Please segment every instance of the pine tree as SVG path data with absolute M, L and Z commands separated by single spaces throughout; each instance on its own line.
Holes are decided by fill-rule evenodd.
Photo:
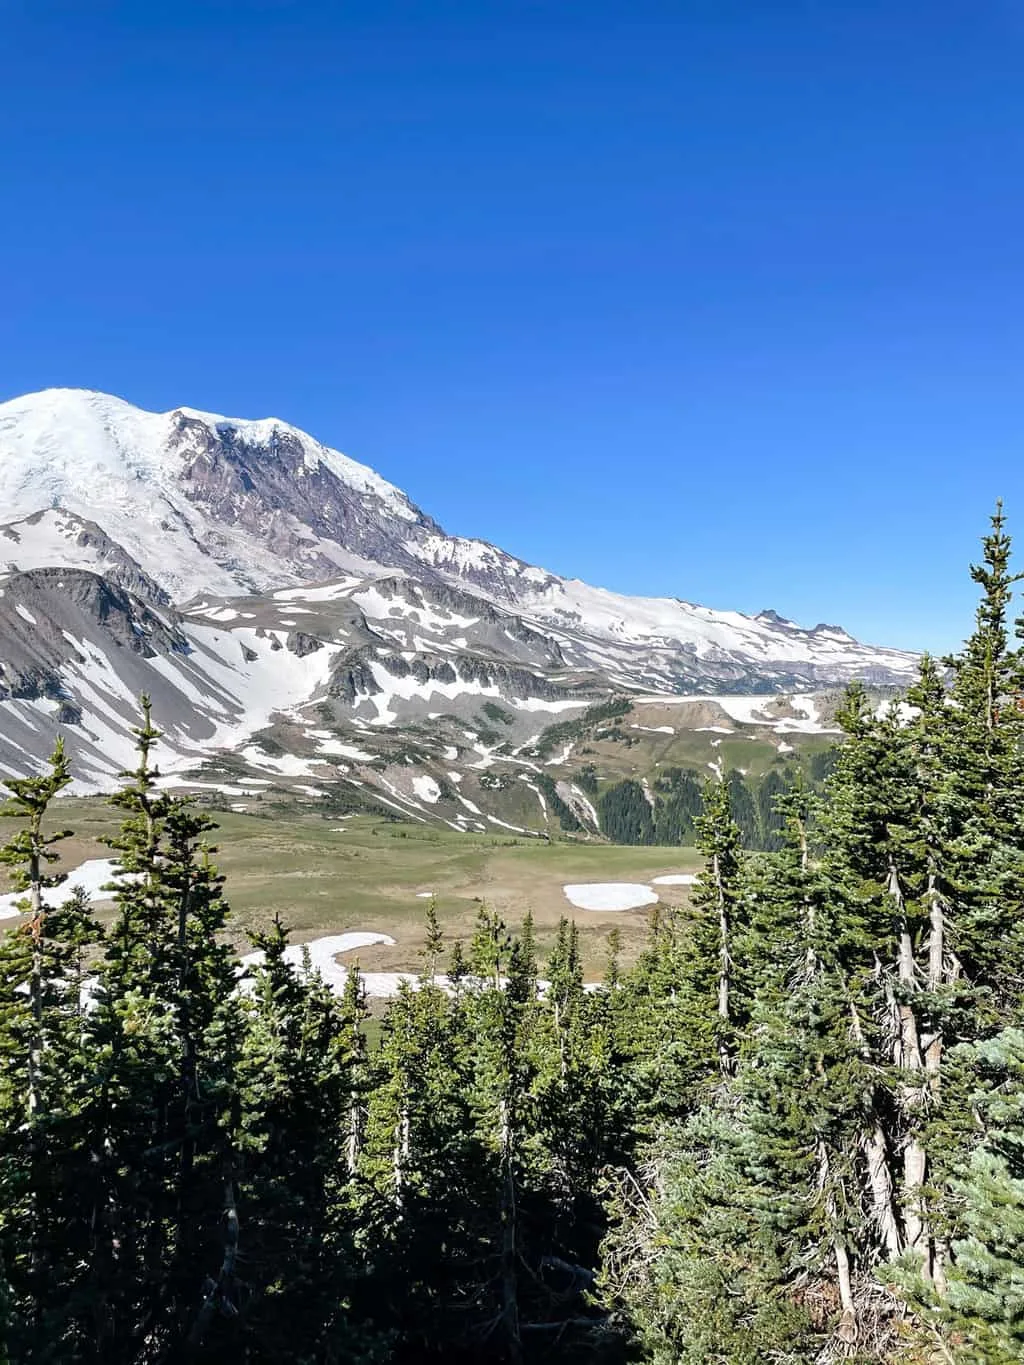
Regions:
M 23 918 L 0 943 L 0 1252 L 5 1280 L 5 1346 L 15 1358 L 57 1362 L 74 1353 L 78 1337 L 73 1306 L 83 1292 L 83 1268 L 88 1264 L 89 1233 L 78 1195 L 89 1166 L 88 1065 L 83 1034 L 86 955 L 101 936 L 83 895 L 75 894 L 56 908 L 49 895 L 66 877 L 46 870 L 58 857 L 54 847 L 69 835 L 68 830 L 47 831 L 49 805 L 71 781 L 62 741 L 58 741 L 45 773 L 39 777 L 5 780 L 12 796 L 0 814 L 23 822 L 22 827 L 0 850 L 17 890 L 23 890 Z
M 373 1310 L 360 1303 L 361 1323 L 343 1310 L 361 1281 L 353 1229 L 359 1212 L 350 1184 L 359 1155 L 360 1125 L 353 1117 L 353 1068 L 364 1065 L 362 1027 L 366 1015 L 355 972 L 343 999 L 336 998 L 317 975 L 295 971 L 284 958 L 288 938 L 278 917 L 269 932 L 252 936 L 263 961 L 253 968 L 251 986 L 246 994 L 245 1031 L 239 1064 L 239 1129 L 236 1180 L 244 1284 L 221 1285 L 222 1294 L 230 1288 L 237 1316 L 214 1315 L 207 1350 L 213 1360 L 241 1350 L 251 1362 L 355 1360 L 369 1357 L 384 1335 L 372 1323 Z
M 952 1063 L 968 1093 L 973 1121 L 970 1147 L 961 1150 L 952 1190 L 960 1205 L 959 1234 L 953 1243 L 947 1295 L 941 1307 L 945 1336 L 958 1359 L 975 1360 L 990 1365 L 1008 1365 L 1024 1357 L 1024 1093 L 1024 1031 L 1017 1027 L 1004 1030 L 985 1042 L 961 1045 L 953 1052 Z
M 731 789 L 724 783 L 708 782 L 704 792 L 704 811 L 697 823 L 697 846 L 704 859 L 704 870 L 692 899 L 695 919 L 693 942 L 693 968 L 688 986 L 699 994 L 704 994 L 713 972 L 715 1003 L 714 1043 L 722 1076 L 727 1076 L 732 1070 L 735 1052 L 735 1034 L 742 1017 L 742 1008 L 736 997 L 733 947 L 743 900 L 740 833 L 731 815 Z
M 111 842 L 121 863 L 114 887 L 117 913 L 101 964 L 90 1033 L 95 1053 L 95 1163 L 90 1221 L 96 1232 L 91 1268 L 97 1356 L 107 1360 L 131 1359 L 131 1341 L 141 1333 L 170 1358 L 198 1358 L 213 1315 L 232 1304 L 237 1209 L 232 1134 L 237 1115 L 235 1069 L 241 1030 L 231 954 L 219 939 L 228 913 L 204 837 L 211 825 L 185 802 L 160 794 L 150 756 L 158 737 L 145 697 L 142 723 L 136 732 L 139 762 L 111 803 L 125 812 L 120 832 Z
M 762 861 L 761 876 L 746 889 L 747 915 L 734 940 L 744 960 L 742 1027 L 734 1026 L 735 1052 L 728 1071 L 688 1118 L 661 1126 L 641 1168 L 643 1183 L 628 1177 L 620 1182 L 613 1210 L 619 1222 L 607 1245 L 606 1289 L 626 1307 L 653 1361 L 815 1360 L 834 1332 L 846 1348 L 864 1339 L 858 1317 L 857 1287 L 870 1261 L 870 1240 L 863 1237 L 859 1177 L 864 1095 L 871 1088 L 851 1032 L 842 960 L 842 935 L 828 887 L 810 847 L 810 802 L 800 788 L 784 803 L 787 839 L 779 853 Z

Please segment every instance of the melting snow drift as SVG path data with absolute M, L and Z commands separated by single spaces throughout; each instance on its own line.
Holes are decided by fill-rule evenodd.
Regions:
M 563 890 L 568 900 L 578 908 L 591 911 L 616 911 L 627 910 L 657 903 L 659 898 L 657 893 L 646 884 L 624 883 L 565 884 Z

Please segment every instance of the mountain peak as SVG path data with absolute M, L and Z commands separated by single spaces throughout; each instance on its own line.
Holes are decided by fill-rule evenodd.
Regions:
M 0 404 L 0 503 L 13 523 L 3 545 L 5 562 L 22 568 L 62 562 L 114 574 L 152 600 L 145 576 L 177 602 L 258 594 L 351 575 L 361 579 L 406 575 L 418 583 L 456 587 L 552 635 L 571 667 L 606 675 L 618 684 L 668 692 L 750 683 L 758 688 L 830 684 L 860 675 L 902 675 L 909 656 L 860 645 L 838 629 L 805 630 L 770 609 L 755 617 L 704 607 L 676 598 L 633 598 L 548 573 L 480 540 L 452 537 L 384 478 L 281 418 L 239 419 L 182 405 L 164 413 L 147 412 L 117 397 L 85 389 L 51 389 Z M 51 520 L 30 528 L 24 520 L 45 508 L 72 512 L 93 525 L 88 533 Z

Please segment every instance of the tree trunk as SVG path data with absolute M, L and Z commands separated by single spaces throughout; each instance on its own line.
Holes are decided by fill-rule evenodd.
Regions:
M 349 1175 L 353 1177 L 357 1168 L 361 1147 L 361 1135 L 362 1125 L 360 1107 L 357 1097 L 352 1099 L 349 1108 L 348 1136 L 346 1146 L 346 1164 Z
M 825 1196 L 826 1211 L 832 1227 L 832 1243 L 836 1272 L 836 1280 L 842 1312 L 837 1334 L 844 1343 L 853 1344 L 859 1336 L 859 1331 L 852 1288 L 850 1262 L 844 1238 L 837 1226 L 837 1211 L 835 1197 L 831 1187 L 831 1177 L 828 1151 L 823 1142 L 818 1143 L 818 1179 Z
M 405 1170 L 408 1160 L 410 1145 L 410 1123 L 408 1111 L 403 1102 L 396 1125 L 392 1160 L 394 1192 L 396 1201 L 401 1210 L 402 1205 L 405 1181 Z
M 722 883 L 719 859 L 716 853 L 712 859 L 712 874 L 715 883 L 719 916 L 719 964 L 717 1013 L 719 1017 L 721 1032 L 718 1048 L 721 1074 L 728 1078 L 732 1069 L 728 1032 L 730 1017 L 731 961 L 729 949 L 730 928 L 727 903 Z
M 881 1124 L 876 1122 L 874 1127 L 863 1139 L 866 1157 L 868 1182 L 873 1216 L 890 1260 L 895 1260 L 903 1253 L 902 1241 L 897 1219 L 893 1194 L 893 1186 L 886 1140 Z M 853 1036 L 864 1057 L 869 1054 L 856 1005 L 851 1000 L 850 1009 Z
M 873 1216 L 877 1225 L 890 1260 L 895 1260 L 902 1254 L 903 1246 L 895 1210 L 892 1179 L 889 1167 L 887 1145 L 881 1125 L 877 1125 L 865 1140 L 868 1180 L 870 1190 Z
M 513 1127 L 508 1100 L 502 1099 L 500 1103 L 500 1141 L 502 1176 L 501 1219 L 501 1319 L 503 1324 L 507 1355 L 510 1365 L 520 1365 L 522 1354 L 518 1301 L 517 1259 L 518 1255 L 518 1215 L 513 1162 Z
M 912 1129 L 923 1098 L 924 1065 L 918 1021 L 913 1006 L 905 999 L 899 1002 L 890 990 L 889 998 L 895 1024 L 894 1051 L 896 1064 L 907 1078 L 900 1088 L 901 1105 L 912 1128 L 904 1143 L 902 1205 L 906 1249 L 918 1253 L 922 1259 L 922 1273 L 926 1279 L 932 1278 L 931 1238 L 924 1205 L 924 1186 L 927 1174 L 927 1155 L 920 1138 Z M 890 861 L 889 893 L 896 903 L 900 922 L 897 955 L 897 977 L 906 994 L 912 993 L 918 984 L 911 937 L 905 915 L 905 904 L 897 870 Z
M 225 1182 L 224 1225 L 224 1248 L 222 1262 L 216 1280 L 209 1279 L 205 1287 L 205 1298 L 186 1340 L 188 1354 L 194 1353 L 199 1347 L 215 1316 L 218 1306 L 224 1302 L 232 1287 L 238 1255 L 239 1233 L 239 1223 L 234 1182 L 230 1178 Z

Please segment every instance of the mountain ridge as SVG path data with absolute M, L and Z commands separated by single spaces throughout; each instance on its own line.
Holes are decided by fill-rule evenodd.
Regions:
M 686 696 L 709 703 L 712 714 L 693 712 L 697 730 L 726 728 L 715 699 L 721 694 L 806 695 L 858 678 L 887 689 L 909 679 L 915 655 L 861 644 L 836 625 L 801 626 L 770 609 L 753 616 L 705 607 L 678 597 L 631 598 L 531 565 L 487 542 L 447 535 L 440 524 L 372 470 L 279 419 L 228 418 L 183 407 L 156 414 L 89 390 L 48 390 L 0 404 L 0 626 L 9 645 L 0 678 L 0 769 L 23 771 L 33 742 L 68 723 L 97 790 L 116 768 L 139 690 L 154 693 L 169 749 L 169 772 L 195 774 L 217 754 L 233 753 L 248 770 L 268 770 L 259 735 L 288 750 L 269 770 L 309 792 L 328 782 L 369 783 L 392 804 L 411 797 L 403 766 L 451 795 L 449 822 L 460 828 L 481 803 L 445 775 L 444 761 L 494 772 L 489 794 L 537 765 L 525 756 L 559 711 L 581 715 L 603 699 L 628 694 L 644 705 Z M 369 773 L 357 777 L 326 761 L 355 752 Z M 746 711 L 765 736 L 778 727 L 762 710 Z M 627 749 L 660 727 L 637 724 Z M 573 762 L 573 739 L 547 765 Z M 568 805 L 580 798 L 569 783 L 559 799 Z

